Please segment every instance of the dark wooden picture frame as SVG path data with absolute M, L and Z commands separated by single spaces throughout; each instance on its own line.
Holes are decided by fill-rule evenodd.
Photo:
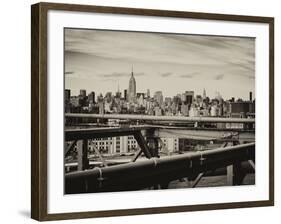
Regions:
M 31 218 L 41 221 L 65 219 L 73 219 L 86 218 L 133 215 L 163 213 L 179 212 L 220 209 L 249 207 L 270 206 L 274 206 L 274 18 L 270 17 L 244 16 L 188 12 L 178 11 L 168 11 L 132 8 L 124 8 L 67 4 L 45 3 L 39 3 L 31 6 L 31 29 L 32 27 L 31 38 L 32 42 L 31 49 L 31 56 L 32 60 L 31 69 L 31 119 L 31 132 L 32 136 L 31 159 Z M 48 106 L 47 101 L 47 25 L 47 14 L 49 10 L 54 10 L 104 13 L 167 17 L 174 18 L 190 18 L 210 20 L 217 20 L 241 22 L 263 23 L 269 25 L 269 102 L 269 157 L 270 161 L 269 174 L 269 200 L 259 201 L 251 201 L 197 205 L 144 208 L 101 211 L 95 211 L 68 213 L 48 214 L 47 171 L 47 156 L 48 152 L 47 147 L 47 126 L 48 122 L 47 117 L 47 110 Z

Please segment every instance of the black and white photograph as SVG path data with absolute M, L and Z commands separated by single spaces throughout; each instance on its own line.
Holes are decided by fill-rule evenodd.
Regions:
M 88 29 L 64 28 L 64 108 L 65 116 L 64 125 L 65 147 L 64 152 L 65 194 L 150 190 L 248 185 L 255 185 L 255 38 L 247 37 L 217 36 L 185 34 L 140 32 Z

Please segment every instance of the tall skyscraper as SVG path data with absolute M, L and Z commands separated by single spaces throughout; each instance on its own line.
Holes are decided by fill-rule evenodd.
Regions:
M 65 102 L 70 102 L 71 92 L 71 90 L 69 89 L 65 89 Z
M 91 104 L 95 103 L 95 92 L 91 92 L 88 96 L 89 103 Z
M 252 103 L 252 92 L 249 92 L 249 99 Z
M 154 95 L 155 102 L 156 101 L 159 105 L 160 106 L 161 106 L 163 102 L 163 96 L 162 91 L 156 91 Z
M 206 91 L 204 87 L 203 94 L 203 100 L 207 99 L 206 98 Z
M 128 96 L 128 100 L 129 102 L 133 102 L 135 100 L 136 96 L 136 81 L 134 77 L 133 70 L 133 66 L 132 68 L 131 77 L 129 81 Z
M 121 98 L 122 93 L 120 91 L 119 84 L 118 82 L 118 86 L 117 91 L 115 96 L 117 97 L 115 98 Z
M 150 89 L 147 89 L 147 98 L 150 98 Z
M 124 99 L 127 100 L 128 100 L 127 93 L 127 89 L 125 89 L 124 92 Z
M 80 89 L 80 96 L 84 98 L 86 97 L 86 90 L 82 89 Z
M 194 97 L 194 91 L 185 91 L 185 93 L 184 93 L 186 98 L 185 99 L 187 100 L 183 101 L 190 105 L 191 104 L 193 103 Z
M 104 114 L 104 99 L 101 93 L 97 98 L 98 105 L 99 109 L 99 114 Z

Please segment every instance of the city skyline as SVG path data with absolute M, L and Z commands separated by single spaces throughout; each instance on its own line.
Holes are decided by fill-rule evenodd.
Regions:
M 168 98 L 176 97 L 180 95 L 184 94 L 184 92 L 193 92 L 194 96 L 208 97 L 210 99 L 214 99 L 218 97 L 223 99 L 226 100 L 232 100 L 233 97 L 236 100 L 240 99 L 243 100 L 249 100 L 249 94 L 251 94 L 251 98 L 254 99 L 253 96 L 254 96 L 252 91 L 248 92 L 248 96 L 244 98 L 240 97 L 237 98 L 233 96 L 227 99 L 218 91 L 217 90 L 214 97 L 210 97 L 206 92 L 206 91 L 205 87 L 202 91 L 202 94 L 196 92 L 192 90 L 183 91 L 171 96 L 165 95 L 164 95 L 162 90 L 156 90 L 155 92 L 151 92 L 150 88 L 145 90 L 147 91 L 141 92 L 137 92 L 136 85 L 136 81 L 134 75 L 133 68 L 132 66 L 132 70 L 128 82 L 128 88 L 122 89 L 121 90 L 118 83 L 117 90 L 115 91 L 104 91 L 104 93 L 99 93 L 94 90 L 90 90 L 82 89 L 84 88 L 77 90 L 74 94 L 71 89 L 64 89 L 66 90 L 70 90 L 70 96 L 76 97 L 80 95 L 81 91 L 85 91 L 85 95 L 87 95 L 93 93 L 95 94 L 95 98 L 99 97 L 100 96 L 106 96 L 106 94 L 110 93 L 114 96 L 116 96 L 116 94 L 121 94 L 120 97 L 126 98 L 129 102 L 131 97 L 136 97 L 136 94 L 144 94 L 145 97 L 147 97 L 147 92 L 149 92 L 150 96 L 153 98 L 156 94 L 160 92 L 163 96 L 163 99 Z M 132 80 L 134 83 L 134 87 L 133 93 L 134 91 L 134 96 L 130 96 L 130 90 L 132 87 Z M 126 90 L 127 97 L 124 96 Z
M 95 91 L 97 94 L 109 92 L 115 93 L 119 88 L 121 92 L 128 88 L 128 81 L 130 77 L 132 64 L 134 67 L 134 74 L 137 84 L 136 91 L 145 93 L 148 88 L 152 94 L 157 91 L 162 91 L 164 96 L 171 97 L 186 91 L 192 91 L 201 96 L 205 88 L 208 96 L 214 98 L 217 91 L 226 99 L 233 97 L 247 99 L 249 92 L 253 92 L 253 97 L 255 97 L 255 65 L 254 59 L 255 53 L 254 42 L 253 38 L 224 37 L 189 35 L 164 34 L 108 31 L 65 29 L 65 88 L 70 89 L 73 94 L 78 96 L 80 89 L 84 89 L 88 92 Z

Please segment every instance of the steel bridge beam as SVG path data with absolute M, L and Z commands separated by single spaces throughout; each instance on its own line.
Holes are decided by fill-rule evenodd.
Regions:
M 83 139 L 105 138 L 111 137 L 126 136 L 133 135 L 140 132 L 141 131 L 151 129 L 151 127 L 145 126 L 136 126 L 134 127 L 114 127 L 104 128 L 106 127 L 100 128 L 95 128 L 75 129 L 66 129 L 65 132 L 65 141 L 69 141 Z
M 229 131 L 223 130 L 202 130 L 190 129 L 192 130 L 181 128 L 176 129 L 174 128 L 165 128 L 149 126 L 144 125 L 144 126 L 121 127 L 117 127 L 105 128 L 106 127 L 98 128 L 72 129 L 65 129 L 65 141 L 70 141 L 82 139 L 105 138 L 112 137 L 133 135 L 138 133 L 140 131 L 144 132 L 144 136 L 146 136 L 146 131 L 151 137 L 162 138 L 169 138 L 174 137 L 191 139 L 198 140 L 219 140 L 228 141 L 222 136 L 226 133 L 232 132 L 230 129 Z M 244 141 L 254 141 L 255 137 L 255 132 L 248 132 L 236 130 L 235 132 L 239 132 L 239 140 Z M 153 132 L 153 136 L 151 136 L 150 132 Z
M 82 171 L 89 168 L 88 151 L 88 140 L 86 139 L 81 140 L 77 141 L 77 151 L 78 167 L 78 171 Z
M 195 152 L 168 157 L 158 158 L 152 158 L 145 161 L 141 161 L 108 167 L 100 168 L 95 168 L 91 170 L 69 173 L 65 175 L 65 193 L 69 194 L 74 193 L 105 192 L 144 189 L 142 188 L 155 186 L 158 184 L 168 183 L 171 181 L 186 177 L 190 180 L 195 180 L 198 174 L 229 166 L 242 161 L 254 160 L 255 156 L 255 142 L 246 144 L 229 147 L 221 148 L 199 152 Z
M 132 120 L 153 121 L 171 121 L 171 122 L 175 121 L 186 122 L 197 122 L 204 123 L 202 122 L 211 123 L 255 123 L 255 119 L 249 118 L 232 118 L 210 117 L 195 117 L 173 116 L 160 116 L 142 115 L 120 114 L 95 114 L 71 113 L 67 113 L 66 112 L 65 117 L 74 118 L 86 118 L 107 119 L 113 119 L 128 120 Z
M 150 158 L 152 157 L 149 149 L 145 139 L 142 134 L 141 131 L 137 131 L 139 132 L 134 133 L 134 137 L 142 151 L 146 157 L 146 158 Z
M 227 139 L 223 135 L 227 133 L 234 132 L 235 132 L 239 133 L 238 140 L 251 142 L 255 140 L 255 132 L 241 132 L 238 130 L 234 131 L 228 130 L 230 131 L 215 129 L 217 130 L 201 130 L 191 129 L 191 130 L 184 128 L 186 129 L 178 129 L 170 128 L 172 129 L 164 128 L 157 128 L 159 129 L 155 129 L 155 137 L 164 138 L 170 138 L 174 137 L 190 139 L 197 140 L 207 140 L 205 141 L 218 140 L 227 141 Z

